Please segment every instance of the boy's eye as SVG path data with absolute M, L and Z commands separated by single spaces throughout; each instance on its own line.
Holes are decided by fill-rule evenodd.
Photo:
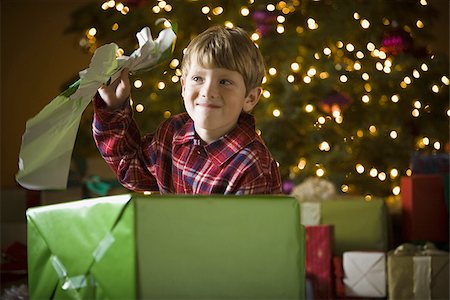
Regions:
M 201 77 L 197 76 L 193 76 L 192 79 L 194 82 L 197 82 L 201 80 Z
M 222 79 L 221 81 L 220 79 L 220 84 L 227 85 L 229 85 L 233 83 L 231 81 L 226 79 Z

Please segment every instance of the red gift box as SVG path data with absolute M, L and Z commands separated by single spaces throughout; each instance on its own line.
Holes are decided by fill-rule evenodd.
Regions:
M 317 225 L 315 226 L 305 226 L 305 253 L 306 261 L 305 265 L 306 269 L 306 276 L 312 281 L 313 289 L 314 299 L 334 299 L 332 265 L 332 247 L 334 239 L 334 227 L 331 225 Z
M 449 242 L 449 217 L 444 198 L 444 190 L 443 181 L 441 175 L 435 174 L 422 174 L 401 178 L 402 217 L 402 231 L 404 241 L 422 241 Z
M 344 276 L 343 264 L 343 260 L 341 256 L 334 256 L 333 259 L 333 266 L 335 279 L 334 286 L 335 294 L 337 299 L 344 299 L 346 298 L 345 287 L 343 280 Z

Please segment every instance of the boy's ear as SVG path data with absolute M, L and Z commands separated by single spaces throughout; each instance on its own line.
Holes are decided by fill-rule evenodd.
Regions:
M 185 77 L 181 77 L 180 84 L 181 82 L 181 94 L 184 99 L 184 97 L 185 83 L 184 78 Z
M 260 98 L 262 91 L 261 87 L 257 87 L 250 90 L 244 101 L 243 110 L 243 111 L 247 113 L 251 112 L 258 102 Z

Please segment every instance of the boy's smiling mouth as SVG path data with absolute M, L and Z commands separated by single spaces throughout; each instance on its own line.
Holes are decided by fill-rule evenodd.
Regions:
M 218 105 L 210 102 L 200 102 L 195 104 L 197 105 L 195 106 L 199 106 L 204 108 L 208 108 L 215 109 L 213 108 L 218 108 L 222 107 Z

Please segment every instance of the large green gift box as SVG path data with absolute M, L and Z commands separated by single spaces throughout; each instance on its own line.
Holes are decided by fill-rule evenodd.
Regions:
M 303 299 L 305 279 L 304 270 L 304 231 L 299 219 L 299 206 L 295 199 L 285 196 L 148 196 L 132 194 L 77 201 L 68 203 L 32 208 L 27 211 L 28 229 L 29 289 L 30 299 L 289 299 Z
M 384 199 L 374 197 L 367 201 L 363 197 L 351 196 L 346 197 L 337 197 L 330 200 L 310 202 L 302 202 L 301 206 L 302 220 L 304 225 L 328 224 L 334 226 L 334 255 L 341 255 L 347 251 L 387 251 L 389 247 L 389 228 L 387 211 Z

